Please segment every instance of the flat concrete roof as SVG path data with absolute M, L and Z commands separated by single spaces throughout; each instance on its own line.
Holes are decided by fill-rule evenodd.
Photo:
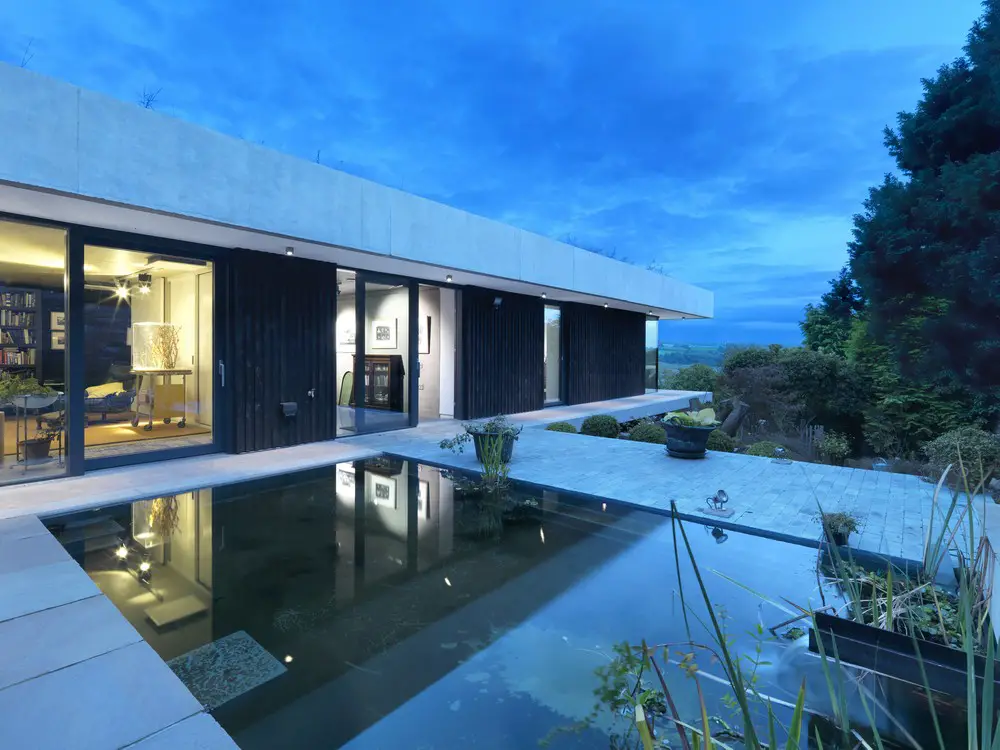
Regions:
M 442 282 L 451 273 L 454 283 L 528 294 L 546 293 L 552 301 L 575 301 L 651 313 L 665 319 L 712 317 L 715 305 L 712 292 L 650 271 L 229 136 L 16 67 L 0 63 L 0 211 L 206 244 L 280 253 L 291 244 L 297 256 L 335 262 L 343 266 Z

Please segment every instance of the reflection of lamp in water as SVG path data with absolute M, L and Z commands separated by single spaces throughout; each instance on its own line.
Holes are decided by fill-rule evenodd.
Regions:
M 123 542 L 115 551 L 115 555 L 119 561 L 124 561 L 128 558 L 128 548 Z
M 151 563 L 147 560 L 143 560 L 140 564 L 138 570 L 138 577 L 141 582 L 145 583 L 149 583 L 151 579 Z
M 728 539 L 728 535 L 725 533 L 721 527 L 714 527 L 711 532 L 712 535 L 715 539 L 718 544 L 722 544 Z

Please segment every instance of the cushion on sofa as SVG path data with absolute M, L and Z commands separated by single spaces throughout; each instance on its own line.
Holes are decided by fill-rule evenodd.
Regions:
M 122 382 L 113 382 L 91 387 L 86 390 L 86 398 L 98 398 L 119 393 L 125 390 L 124 386 Z

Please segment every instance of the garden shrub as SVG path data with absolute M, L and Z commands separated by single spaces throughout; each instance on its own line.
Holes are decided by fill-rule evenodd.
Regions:
M 712 392 L 716 391 L 717 380 L 719 376 L 715 369 L 705 364 L 698 363 L 681 368 L 670 376 L 667 382 L 670 389 L 689 391 L 703 391 Z
M 616 418 L 610 415 L 593 415 L 585 419 L 580 430 L 582 434 L 593 436 L 613 438 L 617 438 L 621 431 L 619 423 Z
M 950 463 L 954 465 L 949 476 L 957 479 L 961 474 L 959 467 L 959 454 L 966 473 L 966 477 L 970 490 L 974 490 L 982 481 L 989 481 L 990 476 L 995 476 L 1000 468 L 1000 437 L 975 427 L 961 427 L 948 432 L 923 446 L 935 476 L 939 476 Z
M 707 443 L 707 449 L 720 452 L 735 452 L 737 444 L 736 440 L 720 430 L 716 429 L 709 435 Z
M 834 431 L 826 431 L 817 445 L 820 455 L 828 461 L 837 465 L 842 465 L 844 461 L 851 453 L 851 446 L 850 442 L 846 436 Z
M 629 435 L 629 439 L 633 441 L 658 444 L 665 444 L 666 440 L 666 436 L 663 428 L 658 425 L 651 422 L 642 422 L 633 428 Z
M 728 375 L 739 369 L 761 367 L 775 364 L 781 350 L 780 346 L 773 345 L 767 348 L 758 346 L 734 347 L 727 349 L 722 364 L 723 372 Z
M 749 446 L 746 452 L 747 455 L 774 458 L 778 457 L 776 450 L 782 446 L 772 441 L 760 441 Z
M 562 421 L 564 422 L 555 422 L 547 425 L 545 429 L 549 431 L 577 434 L 577 428 L 570 423 Z

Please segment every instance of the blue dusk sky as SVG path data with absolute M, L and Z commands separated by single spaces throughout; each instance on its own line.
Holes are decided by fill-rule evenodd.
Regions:
M 675 0 L 91 0 L 0 2 L 0 59 L 129 101 L 157 90 L 156 110 L 342 170 L 549 236 L 608 251 L 715 291 L 717 319 L 661 324 L 661 340 L 690 343 L 765 342 L 798 343 L 802 307 L 819 296 L 845 260 L 852 218 L 867 192 L 891 167 L 880 131 L 920 97 L 920 79 L 958 55 L 980 6 L 972 0 L 687 1 Z

